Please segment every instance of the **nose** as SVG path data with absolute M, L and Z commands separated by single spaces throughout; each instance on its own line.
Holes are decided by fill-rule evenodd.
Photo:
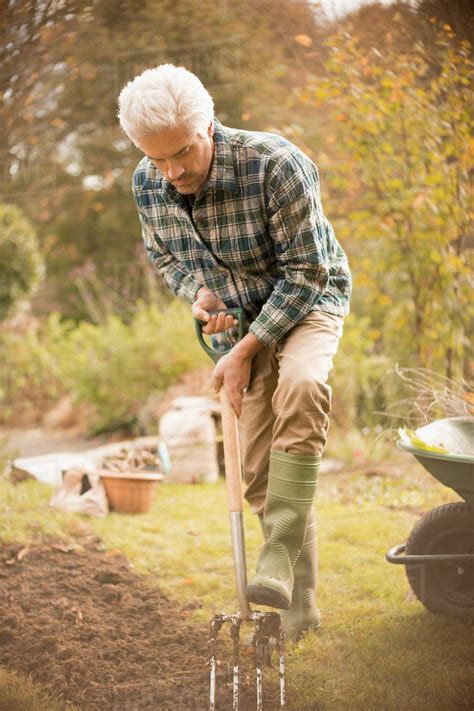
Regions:
M 184 167 L 182 166 L 172 164 L 168 164 L 168 179 L 171 180 L 175 180 L 180 177 L 183 173 L 184 171 Z

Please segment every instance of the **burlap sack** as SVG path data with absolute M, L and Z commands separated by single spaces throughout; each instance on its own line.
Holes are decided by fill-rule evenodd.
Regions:
M 109 511 L 108 502 L 105 489 L 97 473 L 80 467 L 73 467 L 64 473 L 63 479 L 62 483 L 56 491 L 50 501 L 50 505 L 64 511 L 81 513 L 93 516 L 103 517 L 107 515 Z
M 171 462 L 171 469 L 166 478 L 167 481 L 195 483 L 217 481 L 219 473 L 217 456 L 216 425 L 215 417 L 219 410 L 218 404 L 206 398 L 188 397 L 174 400 L 171 408 L 160 418 L 159 433 L 160 437 L 166 444 Z

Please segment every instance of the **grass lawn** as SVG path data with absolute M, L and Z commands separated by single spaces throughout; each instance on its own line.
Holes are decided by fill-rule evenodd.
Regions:
M 322 476 L 317 507 L 319 526 L 320 554 L 319 604 L 323 615 L 323 627 L 296 645 L 288 645 L 287 681 L 292 711 L 394 710 L 401 711 L 472 711 L 474 707 L 474 624 L 433 616 L 409 595 L 403 567 L 390 565 L 383 560 L 386 549 L 405 540 L 421 512 L 457 498 L 455 494 L 430 478 L 409 457 L 395 458 L 390 472 L 370 465 L 357 471 Z M 88 530 L 100 536 L 108 549 L 120 549 L 138 573 L 146 575 L 167 594 L 183 603 L 193 603 L 188 624 L 205 624 L 215 612 L 236 610 L 224 483 L 201 485 L 161 485 L 151 513 L 139 516 L 110 515 L 104 520 L 91 520 L 80 516 L 62 514 L 47 507 L 51 489 L 34 481 L 14 486 L 5 480 L 0 482 L 0 536 L 3 541 L 29 542 L 57 539 L 78 544 Z M 0 698 L 11 699 L 0 703 L 0 709 L 57 710 L 67 707 L 32 700 L 34 692 L 29 684 L 3 672 L 0 676 Z M 249 572 L 254 568 L 262 538 L 257 520 L 246 510 L 245 519 Z

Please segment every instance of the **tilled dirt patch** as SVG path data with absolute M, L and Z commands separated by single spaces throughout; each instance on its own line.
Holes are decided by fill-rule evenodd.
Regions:
M 200 711 L 208 708 L 209 680 L 207 628 L 189 624 L 189 609 L 180 607 L 132 571 L 130 565 L 121 555 L 102 550 L 99 542 L 76 551 L 65 546 L 41 546 L 24 549 L 17 545 L 0 546 L 0 665 L 18 673 L 28 675 L 53 696 L 87 711 L 149 711 L 153 710 Z M 223 664 L 220 675 L 226 698 L 221 700 L 220 707 L 227 708 L 230 693 Z M 243 709 L 252 708 L 252 679 L 243 691 Z

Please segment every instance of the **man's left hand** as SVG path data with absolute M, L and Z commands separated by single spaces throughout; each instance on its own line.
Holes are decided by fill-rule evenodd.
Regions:
M 233 407 L 238 417 L 240 417 L 242 410 L 243 395 L 250 382 L 251 366 L 252 358 L 243 356 L 236 351 L 232 350 L 218 361 L 214 371 L 212 383 L 215 391 L 218 392 L 222 386 L 226 387 L 230 399 Z

